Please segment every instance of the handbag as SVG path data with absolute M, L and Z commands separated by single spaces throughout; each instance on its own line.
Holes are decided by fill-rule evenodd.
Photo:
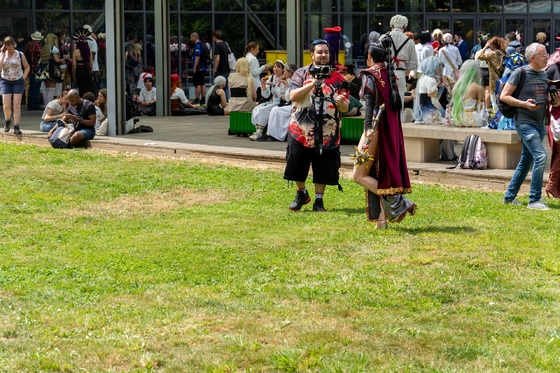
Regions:
M 49 141 L 53 148 L 70 148 L 70 139 L 76 130 L 72 123 L 67 123 L 61 120 L 58 120 L 56 129 L 52 133 L 49 138 Z
M 228 62 L 229 68 L 231 71 L 235 71 L 236 62 L 236 58 L 232 51 L 231 50 L 228 43 L 226 41 L 226 44 L 228 48 Z

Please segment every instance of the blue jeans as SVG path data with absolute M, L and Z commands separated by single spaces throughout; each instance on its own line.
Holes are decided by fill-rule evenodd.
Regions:
M 42 121 L 40 125 L 40 128 L 42 132 L 49 132 L 57 123 L 57 121 L 50 121 L 48 122 Z
M 35 75 L 31 73 L 28 77 L 30 85 L 29 86 L 27 102 L 27 109 L 35 110 L 39 110 L 42 103 L 40 99 L 40 95 L 41 81 Z
M 530 187 L 530 196 L 529 203 L 535 202 L 541 200 L 542 192 L 543 176 L 547 160 L 547 155 L 543 145 L 543 141 L 547 133 L 545 125 L 537 126 L 526 124 L 520 124 L 516 123 L 516 130 L 522 140 L 522 150 L 520 160 L 516 168 L 504 197 L 504 201 L 512 201 L 516 196 L 532 165 L 532 171 Z
M 229 72 L 227 73 L 216 73 L 215 76 L 221 76 L 225 78 L 226 80 L 226 84 L 224 88 L 224 90 L 226 94 L 226 100 L 229 102 L 230 95 L 228 87 L 228 78 L 230 74 Z

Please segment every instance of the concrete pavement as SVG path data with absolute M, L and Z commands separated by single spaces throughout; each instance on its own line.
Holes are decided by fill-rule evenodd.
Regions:
M 261 142 L 251 141 L 247 138 L 228 135 L 229 117 L 213 117 L 205 115 L 178 117 L 140 117 L 139 124 L 152 126 L 154 133 L 138 133 L 114 137 L 100 136 L 91 141 L 91 148 L 127 152 L 133 152 L 177 156 L 190 153 L 203 153 L 234 158 L 284 162 L 286 142 Z M 407 162 L 412 183 L 425 182 L 468 187 L 478 189 L 505 191 L 514 170 L 487 169 L 481 170 L 445 169 L 451 162 L 423 163 Z M 42 112 L 22 110 L 22 119 L 20 125 L 23 135 L 15 136 L 11 133 L 1 133 L 3 142 L 21 142 L 49 146 L 46 136 L 39 128 Z M 354 153 L 354 145 L 341 145 L 342 165 L 344 169 L 351 170 L 354 164 L 349 155 Z M 527 193 L 529 176 L 522 189 L 522 193 Z M 549 165 L 547 165 L 544 183 L 547 182 Z M 548 140 L 544 142 L 549 154 Z M 460 144 L 455 150 L 460 154 Z

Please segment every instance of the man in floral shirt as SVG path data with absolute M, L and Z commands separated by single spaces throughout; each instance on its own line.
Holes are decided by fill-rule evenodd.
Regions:
M 345 94 L 340 91 L 344 79 L 338 71 L 331 71 L 329 76 L 313 75 L 310 71 L 311 67 L 328 66 L 330 57 L 326 40 L 315 40 L 311 47 L 311 64 L 297 70 L 292 77 L 290 88 L 290 98 L 294 106 L 291 122 L 288 129 L 287 163 L 285 168 L 284 179 L 295 181 L 298 189 L 295 200 L 289 205 L 289 210 L 298 211 L 304 205 L 310 202 L 310 197 L 306 187 L 306 181 L 311 164 L 313 172 L 313 182 L 315 186 L 315 200 L 312 211 L 325 212 L 323 197 L 326 185 L 339 185 L 340 151 L 339 147 L 340 139 L 340 113 L 348 110 L 349 102 Z

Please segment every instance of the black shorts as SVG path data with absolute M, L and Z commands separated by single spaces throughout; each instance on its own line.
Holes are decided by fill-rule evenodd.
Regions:
M 288 141 L 286 157 L 286 165 L 284 175 L 284 179 L 299 182 L 305 182 L 309 173 L 310 164 L 313 172 L 313 183 L 317 184 L 334 185 L 338 185 L 339 179 L 339 170 L 341 163 L 340 148 L 330 149 L 324 149 L 321 155 L 315 155 L 315 148 L 307 148 L 300 143 L 292 136 L 288 134 Z
M 193 85 L 196 86 L 205 85 L 205 84 L 204 80 L 206 71 L 198 71 L 193 74 Z
M 480 67 L 481 76 L 482 82 L 482 86 L 484 87 L 489 86 L 489 71 L 488 67 Z

